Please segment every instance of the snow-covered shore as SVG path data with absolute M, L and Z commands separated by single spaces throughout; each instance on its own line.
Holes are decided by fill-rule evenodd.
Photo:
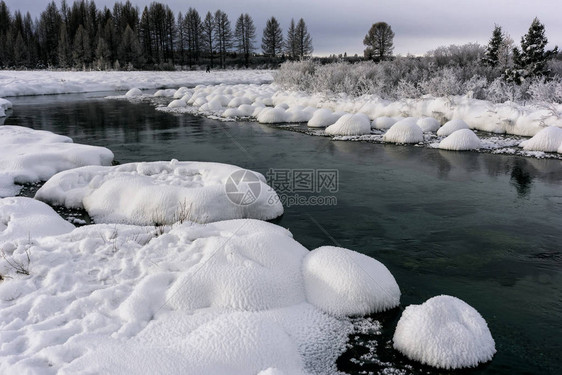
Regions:
M 213 71 L 209 73 L 202 71 L 92 71 L 87 72 L 75 71 L 0 71 L 0 98 L 15 96 L 94 92 L 99 91 L 109 91 L 128 90 L 133 87 L 144 89 L 153 89 L 165 87 L 174 87 L 187 86 L 192 87 L 202 84 L 209 85 L 222 83 L 226 84 L 249 83 L 268 83 L 273 80 L 272 71 L 266 70 L 255 70 Z

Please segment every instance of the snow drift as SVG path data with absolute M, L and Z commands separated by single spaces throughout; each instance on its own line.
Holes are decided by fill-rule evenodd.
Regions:
M 469 129 L 468 125 L 465 121 L 458 119 L 455 120 L 452 120 L 445 123 L 442 127 L 437 130 L 437 135 L 439 136 L 446 137 L 458 130 L 465 129 Z
M 357 135 L 370 134 L 371 127 L 369 119 L 366 115 L 362 114 L 344 114 L 332 125 L 328 126 L 325 130 L 326 134 L 335 135 L 345 135 L 343 136 Z
M 15 185 L 47 180 L 58 172 L 87 165 L 110 165 L 114 156 L 112 152 L 106 148 L 72 143 L 72 139 L 49 132 L 16 126 L 0 126 L 0 197 L 17 195 L 22 187 Z
M 407 118 L 401 120 L 397 122 L 384 134 L 383 139 L 384 142 L 396 143 L 401 144 L 412 143 L 416 143 L 423 142 L 424 138 L 422 129 L 416 124 L 417 120 L 414 118 Z
M 559 150 L 562 145 L 562 129 L 554 126 L 550 126 L 539 131 L 536 135 L 529 139 L 520 143 L 520 147 L 523 147 L 524 150 L 531 151 L 556 152 Z
M 476 134 L 472 130 L 468 129 L 462 129 L 454 132 L 448 136 L 439 143 L 439 148 L 441 149 L 458 151 L 467 150 L 472 150 L 480 148 L 482 145 L 480 140 Z
M 252 218 L 266 220 L 275 218 L 283 214 L 283 208 L 274 191 L 265 182 L 265 178 L 259 173 L 244 170 L 232 165 L 200 162 L 180 162 L 173 160 L 169 162 L 132 163 L 111 167 L 85 167 L 60 173 L 49 179 L 37 193 L 36 198 L 52 204 L 75 208 L 84 208 L 97 223 L 122 223 L 142 225 L 167 224 L 185 220 L 200 222 L 209 222 L 239 218 Z
M 404 311 L 397 325 L 393 340 L 395 348 L 411 359 L 435 367 L 447 369 L 455 369 L 467 367 L 474 367 L 481 363 L 491 360 L 496 351 L 495 344 L 486 322 L 476 310 L 461 300 L 451 296 L 441 295 L 430 299 L 420 305 L 409 305 Z

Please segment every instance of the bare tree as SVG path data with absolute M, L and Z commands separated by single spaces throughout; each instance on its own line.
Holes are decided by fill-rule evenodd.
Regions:
M 282 52 L 283 46 L 283 34 L 279 24 L 275 17 L 271 17 L 267 22 L 265 27 L 263 31 L 262 44 L 262 49 L 265 55 L 275 57 Z
M 249 65 L 249 59 L 250 55 L 255 49 L 255 44 L 256 30 L 252 18 L 247 14 L 241 14 L 236 23 L 235 30 L 235 37 L 238 51 L 244 55 L 245 65 L 247 68 Z
M 193 62 L 198 62 L 200 54 L 201 46 L 201 31 L 202 23 L 198 11 L 190 7 L 184 19 L 186 38 L 188 57 L 188 62 L 191 69 Z
M 375 60 L 376 61 L 381 61 L 386 60 L 392 56 L 393 48 L 394 48 L 393 43 L 394 33 L 389 25 L 385 22 L 378 22 L 373 24 L 369 31 L 364 38 L 363 44 L 367 47 L 364 52 L 366 58 Z

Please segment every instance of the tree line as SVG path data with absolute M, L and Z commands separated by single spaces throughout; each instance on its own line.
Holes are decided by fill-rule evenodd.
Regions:
M 70 5 L 66 0 L 62 0 L 59 7 L 54 1 L 50 2 L 36 20 L 28 12 L 24 15 L 18 10 L 12 14 L 3 0 L 0 3 L 0 67 L 99 69 L 173 69 L 178 66 L 193 68 L 202 65 L 211 67 L 241 64 L 247 67 L 257 58 L 256 28 L 251 16 L 247 13 L 240 14 L 233 27 L 227 14 L 219 9 L 214 13 L 208 12 L 202 17 L 194 7 L 175 15 L 168 5 L 155 1 L 141 10 L 129 1 L 115 3 L 112 10 L 106 7 L 100 10 L 92 0 L 77 0 Z M 298 22 L 292 20 L 285 36 L 277 19 L 272 16 L 267 22 L 262 34 L 260 63 L 276 64 L 286 59 L 297 60 L 308 57 L 313 53 L 312 38 L 302 17 Z

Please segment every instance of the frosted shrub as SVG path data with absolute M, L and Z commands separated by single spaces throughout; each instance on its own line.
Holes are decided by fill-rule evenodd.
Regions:
M 550 102 L 562 103 L 562 79 L 558 78 L 548 81 L 536 80 L 529 85 L 528 92 L 529 96 L 533 101 Z

